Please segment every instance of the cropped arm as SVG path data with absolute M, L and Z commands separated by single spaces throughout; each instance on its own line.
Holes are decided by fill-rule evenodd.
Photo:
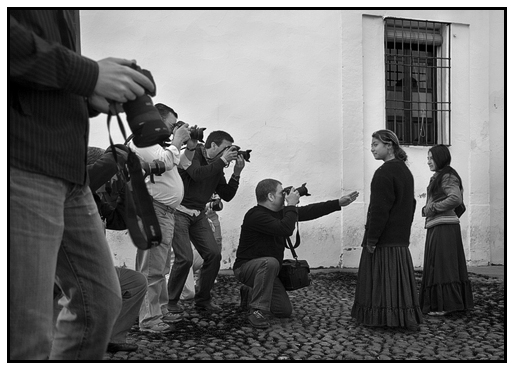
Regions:
M 333 212 L 341 210 L 338 199 L 334 200 L 323 202 L 311 204 L 304 206 L 298 207 L 298 216 L 299 214 L 298 221 L 306 221 L 313 220 L 318 218 L 329 214 Z
M 99 68 L 96 62 L 77 53 L 57 43 L 50 43 L 40 37 L 20 24 L 11 14 L 9 24 L 9 79 L 17 84 L 40 90 L 61 90 L 86 97 L 93 93 L 99 74 Z
M 251 220 L 248 220 L 249 229 L 268 235 L 288 237 L 293 234 L 298 217 L 297 208 L 294 206 L 286 206 L 283 210 L 283 217 L 279 219 L 264 211 L 256 213 L 252 216 Z
M 210 164 L 202 165 L 200 160 L 202 155 L 198 148 L 191 162 L 191 164 L 186 170 L 188 174 L 193 180 L 197 182 L 201 181 L 206 178 L 217 174 L 225 168 L 225 163 L 220 158 Z

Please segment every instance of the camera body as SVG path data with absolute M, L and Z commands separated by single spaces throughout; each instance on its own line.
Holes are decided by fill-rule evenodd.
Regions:
M 223 208 L 223 204 L 221 199 L 219 198 L 213 198 L 211 199 L 210 199 L 207 205 L 207 207 L 213 211 L 217 212 L 222 210 Z
M 306 187 L 306 183 L 305 183 L 301 185 L 303 186 L 297 187 L 295 188 L 299 193 L 300 196 L 311 196 L 311 194 L 309 194 L 308 190 Z M 288 186 L 283 189 L 283 194 L 289 194 L 289 193 L 293 187 L 292 186 Z
M 201 128 L 196 125 L 194 126 L 189 127 L 190 138 L 194 140 L 198 140 L 199 142 L 204 143 L 203 139 L 204 137 L 204 130 L 206 130 L 206 128 Z M 172 131 L 176 130 L 175 129 L 180 127 L 185 124 L 183 121 L 178 121 L 177 123 L 173 125 L 173 127 Z
M 133 100 L 124 103 L 123 108 L 125 112 L 129 126 L 134 136 L 133 141 L 137 147 L 146 147 L 161 143 L 169 138 L 171 134 L 169 129 L 163 121 L 156 107 L 155 108 L 151 98 L 156 95 L 156 88 L 152 91 L 145 90 L 145 94 Z M 133 63 L 130 67 L 147 77 L 156 86 L 151 73 L 147 70 L 141 69 L 137 64 Z

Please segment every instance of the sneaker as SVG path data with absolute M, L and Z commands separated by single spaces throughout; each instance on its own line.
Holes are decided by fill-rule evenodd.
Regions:
M 211 302 L 206 303 L 208 304 L 195 304 L 195 309 L 196 307 L 199 311 L 200 310 L 211 312 L 218 312 L 222 311 L 222 308 L 215 304 Z
M 184 308 L 177 303 L 168 303 L 167 306 L 168 311 L 175 314 L 182 313 L 184 312 Z
M 181 314 L 169 312 L 162 316 L 162 321 L 166 323 L 174 323 L 182 321 L 183 317 L 182 314 Z
M 250 291 L 248 287 L 244 285 L 243 284 L 240 288 L 240 300 L 241 298 L 240 306 L 241 310 L 246 311 L 249 309 L 248 303 L 249 297 L 249 291 Z
M 109 342 L 107 348 L 107 352 L 114 353 L 119 352 L 117 351 L 132 352 L 137 351 L 138 347 L 138 345 L 130 343 L 113 343 Z
M 248 319 L 250 323 L 253 327 L 262 329 L 267 328 L 271 325 L 270 324 L 267 319 L 260 310 L 252 310 L 250 316 L 249 314 Z
M 146 332 L 157 333 L 166 333 L 170 332 L 175 331 L 175 327 L 172 325 L 167 324 L 163 322 L 160 322 L 153 325 L 147 326 L 141 326 L 140 324 L 140 331 Z

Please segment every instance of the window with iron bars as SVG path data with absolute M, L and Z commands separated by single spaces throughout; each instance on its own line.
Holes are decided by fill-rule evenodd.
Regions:
M 418 145 L 425 146 L 437 144 L 443 144 L 450 145 L 450 114 L 451 110 L 450 93 L 450 25 L 445 23 L 392 18 L 385 18 L 385 45 L 386 127 L 396 133 L 401 143 L 405 145 Z

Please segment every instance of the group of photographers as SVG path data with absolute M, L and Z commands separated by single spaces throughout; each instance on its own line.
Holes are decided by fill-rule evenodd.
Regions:
M 170 332 L 182 311 L 179 300 L 193 261 L 192 243 L 203 260 L 194 300 L 197 310 L 216 312 L 222 309 L 212 300 L 211 292 L 220 267 L 221 247 L 214 236 L 204 208 L 215 192 L 223 201 L 230 201 L 238 190 L 240 176 L 250 151 L 239 151 L 230 135 L 223 131 L 212 131 L 203 145 L 188 125 L 177 121 L 177 114 L 164 104 L 153 105 L 150 97 L 155 95 L 155 85 L 149 72 L 142 70 L 131 60 L 108 58 L 96 62 L 79 54 L 76 45 L 75 10 L 9 10 L 10 15 L 9 67 L 10 205 L 9 288 L 10 360 L 42 359 L 79 360 L 101 359 L 106 350 L 135 350 L 135 345 L 125 343 L 125 336 L 139 310 L 139 329 L 156 333 Z M 310 220 L 337 210 L 355 200 L 357 192 L 312 207 L 296 208 L 300 196 L 297 189 L 285 194 L 279 181 L 267 180 L 260 183 L 256 191 L 258 205 L 245 216 L 234 274 L 244 284 L 250 310 L 249 321 L 254 327 L 267 327 L 266 314 L 290 315 L 291 307 L 283 288 L 278 290 L 277 270 L 282 260 L 285 236 L 291 235 L 296 221 Z M 136 270 L 115 269 L 104 228 L 121 229 L 126 227 L 125 199 L 132 197 L 125 185 L 127 179 L 123 162 L 135 154 L 146 164 L 164 164 L 164 172 L 145 181 L 161 234 L 160 244 L 137 251 Z M 115 114 L 124 110 L 133 134 L 132 142 L 111 147 L 87 167 L 89 117 L 100 113 Z M 234 160 L 233 173 L 227 183 L 223 170 Z M 54 298 L 59 298 L 60 309 L 54 323 Z M 283 306 L 276 312 L 273 300 L 279 294 Z M 100 198 L 98 192 L 103 186 L 102 194 L 112 195 L 113 199 Z M 171 248 L 175 254 L 170 273 Z M 169 285 L 164 277 L 169 272 Z

